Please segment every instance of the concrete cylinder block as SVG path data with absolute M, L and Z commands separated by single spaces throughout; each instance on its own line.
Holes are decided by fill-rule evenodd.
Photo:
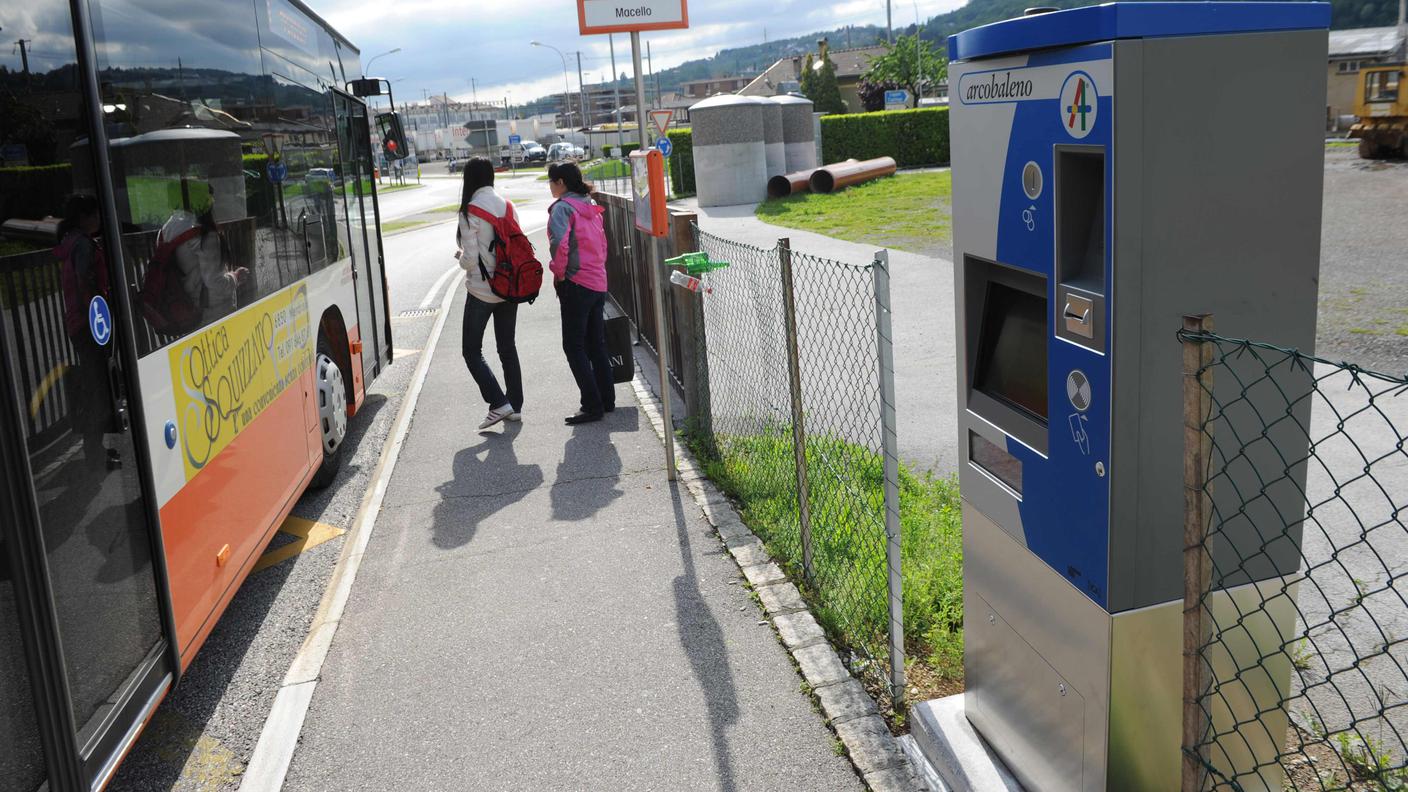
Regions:
M 765 156 L 769 178 L 787 173 L 787 166 L 783 133 L 783 119 L 782 106 L 766 99 L 758 99 L 763 109 Z
M 784 155 L 785 159 L 785 172 L 792 173 L 817 167 L 820 163 L 817 156 L 816 137 L 816 126 L 813 120 L 813 103 L 808 99 L 799 95 L 790 94 L 772 97 L 768 100 L 781 108 Z
M 704 100 L 690 107 L 689 115 L 692 131 L 696 189 L 700 206 L 706 207 L 755 203 L 765 199 L 768 173 L 765 139 L 764 102 L 754 97 L 731 95 L 718 95 Z

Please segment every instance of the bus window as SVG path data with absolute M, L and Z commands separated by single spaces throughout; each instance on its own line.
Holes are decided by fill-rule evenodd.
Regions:
M 283 221 L 295 222 L 303 200 L 303 186 L 283 178 L 276 157 L 281 136 L 298 126 L 296 117 L 283 122 L 270 101 L 273 87 L 262 74 L 255 22 L 247 2 L 215 0 L 201 4 L 200 21 L 165 13 L 162 5 L 134 0 L 98 0 L 92 4 L 103 106 L 108 116 L 109 153 L 119 218 L 124 227 L 124 260 L 134 303 L 142 307 L 139 353 L 145 355 L 265 297 L 307 272 L 299 248 L 276 237 L 292 233 Z

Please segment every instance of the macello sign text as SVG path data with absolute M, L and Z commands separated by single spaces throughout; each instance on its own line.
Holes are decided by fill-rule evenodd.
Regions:
M 585 35 L 603 33 L 688 28 L 688 20 L 686 0 L 578 0 L 580 32 Z

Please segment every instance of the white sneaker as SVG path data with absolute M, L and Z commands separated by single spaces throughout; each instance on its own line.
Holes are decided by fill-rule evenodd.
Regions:
M 517 411 L 513 411 L 508 415 L 506 416 L 505 420 L 512 422 L 521 422 L 522 418 L 521 413 Z
M 508 418 L 514 414 L 511 406 L 507 404 L 490 410 L 483 421 L 478 428 L 482 430 L 486 429 Z

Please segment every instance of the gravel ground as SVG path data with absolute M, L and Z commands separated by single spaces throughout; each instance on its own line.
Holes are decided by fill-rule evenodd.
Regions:
M 1408 373 L 1408 221 L 1408 161 L 1366 161 L 1358 159 L 1353 147 L 1328 147 L 1326 153 L 1318 342 L 1318 354 L 1331 360 L 1352 362 L 1388 373 Z

